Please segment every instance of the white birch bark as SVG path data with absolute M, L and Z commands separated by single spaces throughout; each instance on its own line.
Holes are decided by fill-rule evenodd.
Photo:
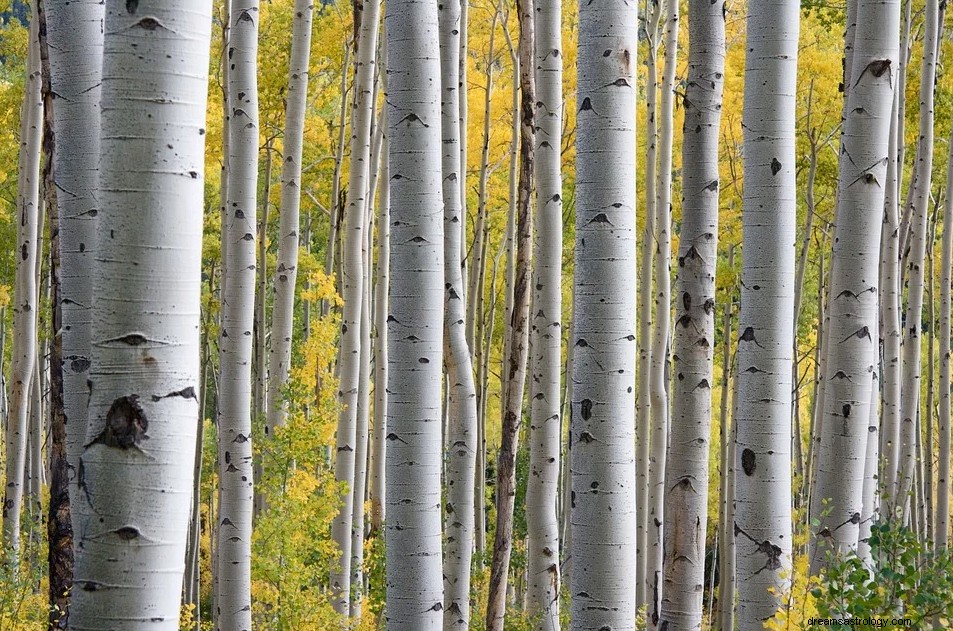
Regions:
M 50 88 L 57 96 L 53 124 L 56 146 L 52 157 L 57 199 L 60 267 L 59 272 L 59 305 L 62 315 L 63 404 L 66 423 L 67 461 L 69 469 L 69 492 L 72 505 L 83 499 L 76 492 L 76 467 L 86 433 L 88 396 L 87 373 L 90 363 L 90 339 L 92 288 L 91 266 L 95 240 L 95 221 L 99 206 L 92 196 L 96 186 L 100 139 L 100 102 L 102 67 L 104 3 L 99 0 L 51 0 L 45 4 L 50 72 Z
M 391 202 L 391 288 L 388 321 L 388 342 L 386 498 L 386 624 L 393 631 L 429 631 L 441 628 L 443 601 L 441 552 L 441 379 L 443 360 L 444 254 L 441 152 L 440 75 L 437 3 L 433 0 L 398 0 L 387 4 L 386 19 L 388 59 L 403 61 L 389 69 L 387 101 Z
M 829 376 L 824 396 L 817 459 L 816 485 L 811 498 L 811 519 L 816 525 L 810 555 L 812 573 L 826 566 L 830 548 L 840 555 L 857 548 L 863 508 L 863 490 L 869 428 L 872 377 L 879 363 L 879 261 L 893 95 L 893 81 L 899 45 L 899 1 L 859 0 L 857 25 L 852 57 L 854 63 L 841 142 L 838 204 L 831 269 L 826 371 Z
M 649 464 L 649 497 L 647 509 L 648 532 L 646 582 L 648 613 L 647 628 L 655 629 L 659 627 L 663 592 L 665 485 L 666 460 L 670 428 L 669 375 L 671 304 L 672 157 L 674 137 L 674 96 L 679 24 L 679 8 L 677 0 L 667 0 L 662 11 L 664 27 L 665 61 L 660 91 L 659 116 L 657 193 L 655 211 L 655 289 L 654 316 L 655 324 L 651 363 L 650 386 L 652 428 Z
M 444 528 L 446 543 L 444 562 L 444 629 L 468 629 L 470 622 L 470 574 L 474 529 L 474 512 L 471 508 L 474 490 L 477 443 L 477 419 L 476 396 L 470 349 L 467 343 L 465 290 L 461 254 L 465 213 L 462 203 L 460 180 L 463 176 L 461 145 L 466 130 L 461 127 L 460 76 L 461 26 L 461 0 L 450 0 L 439 5 L 438 15 L 440 35 L 442 160 L 445 294 L 444 329 L 444 354 L 447 372 L 448 422 L 446 466 L 447 486 Z
M 634 3 L 589 3 L 580 5 L 578 60 L 576 206 L 573 330 L 572 454 L 572 505 L 571 628 L 577 630 L 610 628 L 619 631 L 634 629 L 636 532 L 635 427 L 636 295 L 631 285 L 636 273 L 636 191 L 632 177 L 636 163 L 636 83 L 638 8 Z
M 341 613 L 347 613 L 349 608 L 351 564 L 351 532 L 355 499 L 353 494 L 354 484 L 358 401 L 360 376 L 361 308 L 364 296 L 364 276 L 363 251 L 365 240 L 367 198 L 370 174 L 371 124 L 374 106 L 373 95 L 380 8 L 379 0 L 368 0 L 361 11 L 350 140 L 351 151 L 344 222 L 342 296 L 344 300 L 341 329 L 339 373 L 339 400 L 341 404 L 336 440 L 335 478 L 348 485 L 340 511 L 332 525 L 332 538 L 341 550 L 340 567 L 332 570 L 331 581 L 335 609 Z
M 673 409 L 665 476 L 664 578 L 660 622 L 679 629 L 701 629 L 703 608 L 705 555 L 708 509 L 709 468 L 715 324 L 715 281 L 718 256 L 719 165 L 720 119 L 726 49 L 725 45 L 724 1 L 696 0 L 689 4 L 689 45 L 687 87 L 684 100 L 683 181 L 682 219 L 679 244 L 676 310 L 673 347 Z
M 293 331 L 294 299 L 298 261 L 300 221 L 301 173 L 302 149 L 308 87 L 313 8 L 314 0 L 295 0 L 288 85 L 286 96 L 285 121 L 282 154 L 279 242 L 275 275 L 271 333 L 268 363 L 267 411 L 266 430 L 270 433 L 273 428 L 284 424 L 286 409 L 281 397 L 289 375 Z
M 736 420 L 736 490 L 734 528 L 738 593 L 737 624 L 741 631 L 762 629 L 763 621 L 774 614 L 780 605 L 791 575 L 791 367 L 793 342 L 794 254 L 796 207 L 795 168 L 795 96 L 800 4 L 795 0 L 779 0 L 748 5 L 745 80 L 745 101 L 743 110 L 745 179 L 743 217 L 744 250 L 738 356 L 739 399 Z
M 11 561 L 16 568 L 20 545 L 20 529 L 28 446 L 30 393 L 35 370 L 37 338 L 37 288 L 35 268 L 37 258 L 41 148 L 43 129 L 43 103 L 41 93 L 42 83 L 37 23 L 34 18 L 30 30 L 28 56 L 21 115 L 18 169 L 16 221 L 17 241 L 15 253 L 16 267 L 12 305 L 14 314 L 14 336 L 11 360 L 10 413 L 7 422 L 5 450 L 5 482 L 2 514 L 4 547 L 12 554 Z
M 904 322 L 902 361 L 901 436 L 898 488 L 895 504 L 897 508 L 909 507 L 908 494 L 912 491 L 916 458 L 916 419 L 919 411 L 921 371 L 921 323 L 924 288 L 924 265 L 928 236 L 928 207 L 932 174 L 934 123 L 934 94 L 937 59 L 938 13 L 938 0 L 927 0 L 921 73 L 919 134 L 917 156 L 914 176 L 912 213 L 909 227 L 911 244 L 907 271 L 908 300 Z M 904 515 L 909 515 L 909 508 L 904 508 Z
M 536 0 L 535 23 L 536 135 L 535 157 L 536 199 L 536 230 L 534 234 L 534 256 L 533 307 L 531 319 L 532 378 L 530 382 L 530 466 L 526 495 L 527 545 L 527 611 L 539 631 L 558 631 L 560 591 L 558 497 L 561 443 L 561 407 L 562 281 L 562 185 L 561 162 L 562 108 L 562 63 L 561 10 L 560 0 Z
M 868 421 L 866 441 L 866 448 L 862 494 L 861 513 L 859 528 L 857 555 L 871 568 L 875 568 L 869 543 L 871 532 L 871 526 L 878 520 L 879 498 L 878 478 L 879 456 L 879 429 L 880 421 L 878 405 L 879 395 L 879 384 L 876 370 L 872 376 L 871 398 Z
M 896 488 L 900 441 L 901 363 L 902 332 L 900 311 L 901 303 L 900 238 L 900 171 L 902 167 L 898 161 L 899 151 L 899 104 L 903 87 L 903 73 L 898 71 L 898 77 L 895 81 L 888 144 L 888 158 L 885 191 L 885 203 L 881 238 L 880 295 L 882 351 L 882 365 L 880 473 L 879 477 L 884 491 L 884 500 L 887 505 L 893 505 Z M 900 63 L 902 68 L 904 52 L 902 45 Z
M 658 89 L 657 66 L 659 27 L 662 11 L 662 1 L 653 1 L 648 21 L 646 101 L 645 225 L 641 241 L 638 296 L 639 325 L 636 404 L 637 462 L 637 506 L 644 507 L 637 515 L 637 564 L 636 568 L 637 588 L 637 607 L 647 604 L 648 594 L 653 591 L 647 576 L 648 563 L 650 438 L 651 408 L 650 385 L 653 353 L 652 320 L 653 273 L 655 250 L 657 152 L 656 148 L 657 138 L 656 109 Z
M 944 206 L 941 274 L 939 355 L 940 359 L 939 408 L 938 422 L 939 452 L 937 471 L 937 488 L 936 519 L 934 533 L 934 547 L 938 550 L 944 550 L 949 544 L 951 429 L 951 286 L 953 284 L 953 141 L 951 141 L 947 172 L 946 191 Z
M 177 630 L 178 626 L 191 493 L 199 382 L 201 266 L 204 189 L 204 143 L 212 2 L 110 1 L 106 3 L 102 97 L 103 107 L 96 250 L 100 253 L 93 265 L 92 357 L 88 431 L 78 467 L 78 488 L 87 501 L 78 504 L 77 553 L 69 628 L 79 630 Z
M 259 130 L 257 74 L 259 7 L 257 0 L 233 0 L 229 17 L 230 29 L 228 50 L 229 142 L 226 221 L 225 232 L 227 243 L 220 340 L 219 475 L 221 494 L 219 515 L 218 586 L 217 623 L 219 629 L 251 629 L 251 549 L 253 502 L 253 473 L 251 431 L 252 346 L 256 280 L 256 236 Z

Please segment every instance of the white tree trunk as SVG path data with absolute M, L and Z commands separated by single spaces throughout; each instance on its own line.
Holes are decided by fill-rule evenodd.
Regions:
M 618 631 L 635 629 L 635 597 L 636 525 L 635 433 L 636 296 L 631 284 L 636 275 L 636 192 L 632 176 L 636 171 L 636 88 L 638 8 L 634 3 L 589 3 L 580 5 L 578 62 L 576 203 L 572 399 L 572 506 L 571 627 L 578 630 L 609 628 Z
M 737 620 L 740 631 L 761 630 L 764 620 L 776 613 L 791 577 L 792 524 L 791 519 L 791 359 L 793 344 L 794 253 L 796 209 L 795 164 L 795 109 L 799 6 L 797 0 L 777 0 L 749 5 L 747 19 L 747 47 L 743 119 L 745 179 L 743 221 L 744 248 L 738 358 L 739 403 L 736 418 L 736 509 L 734 523 L 739 597 Z
M 386 538 L 387 628 L 394 631 L 429 631 L 441 628 L 443 601 L 441 552 L 441 380 L 443 360 L 444 255 L 441 150 L 440 86 L 434 79 L 440 76 L 437 3 L 433 0 L 416 1 L 398 0 L 387 4 L 386 20 L 388 59 L 403 61 L 389 69 L 387 101 L 391 201 L 391 303 L 388 318 L 388 372 L 386 488 L 387 507 Z
M 872 525 L 878 521 L 879 513 L 879 497 L 878 478 L 879 456 L 879 429 L 880 419 L 878 406 L 879 394 L 879 386 L 877 372 L 873 374 L 867 431 L 861 511 L 858 539 L 857 555 L 871 568 L 875 568 L 869 541 Z
M 34 18 L 30 29 L 29 48 L 21 114 L 17 193 L 17 241 L 15 253 L 16 266 L 13 302 L 14 320 L 14 336 L 11 365 L 11 397 L 5 444 L 5 480 L 3 510 L 3 545 L 12 555 L 12 562 L 15 568 L 20 546 L 20 529 L 29 428 L 29 402 L 36 361 L 37 331 L 36 321 L 37 303 L 36 263 L 38 237 L 40 165 L 43 128 L 43 103 L 41 95 L 41 74 L 37 22 Z
M 664 549 L 665 553 L 661 624 L 687 630 L 701 629 L 703 608 L 705 555 L 708 509 L 709 452 L 711 428 L 715 318 L 715 281 L 718 256 L 719 164 L 720 121 L 726 47 L 725 38 L 724 1 L 697 0 L 689 4 L 689 49 L 687 87 L 684 101 L 683 180 L 682 220 L 679 244 L 676 313 L 673 348 L 673 403 L 670 439 L 666 461 Z
M 951 140 L 947 171 L 946 194 L 944 206 L 941 275 L 940 312 L 940 365 L 938 434 L 939 438 L 939 455 L 937 471 L 937 489 L 936 520 L 934 534 L 934 545 L 937 550 L 945 549 L 949 543 L 950 497 L 951 419 L 951 285 L 953 285 L 953 140 Z
M 201 263 L 204 192 L 204 143 L 212 2 L 143 0 L 137 4 L 112 0 L 106 4 L 102 97 L 103 107 L 96 252 L 110 253 L 96 258 L 93 268 L 94 319 L 88 432 L 78 466 L 79 490 L 88 500 L 79 504 L 76 568 L 69 628 L 78 630 L 137 629 L 178 630 L 191 492 L 199 382 Z
M 879 262 L 891 115 L 893 100 L 893 71 L 898 55 L 899 1 L 859 0 L 858 10 L 862 17 L 856 28 L 852 58 L 854 63 L 841 141 L 838 205 L 831 270 L 826 371 L 829 376 L 824 396 L 817 459 L 816 483 L 811 500 L 812 541 L 810 557 L 812 573 L 826 566 L 829 548 L 840 554 L 857 549 L 860 519 L 864 516 L 863 493 L 873 375 L 879 366 Z
M 45 3 L 51 90 L 58 96 L 53 127 L 56 144 L 53 155 L 53 174 L 57 191 L 59 251 L 59 305 L 62 314 L 63 402 L 67 431 L 66 435 L 70 501 L 74 505 L 83 498 L 76 492 L 76 467 L 86 433 L 88 396 L 87 373 L 90 363 L 90 340 L 92 285 L 90 270 L 95 239 L 96 202 L 93 197 L 98 171 L 103 32 L 104 3 L 99 0 L 66 1 L 58 0 Z
M 266 430 L 269 434 L 274 427 L 284 424 L 286 409 L 281 395 L 287 383 L 290 365 L 293 329 L 294 303 L 299 248 L 302 147 L 307 99 L 313 8 L 313 0 L 295 0 L 288 86 L 286 97 L 285 120 L 282 154 L 279 242 L 274 287 L 274 297 L 268 365 L 267 411 Z
M 220 489 L 218 570 L 219 592 L 217 625 L 221 629 L 251 629 L 251 552 L 253 497 L 253 476 L 251 430 L 252 347 L 256 276 L 256 237 L 259 131 L 257 78 L 258 0 L 233 0 L 229 19 L 230 23 L 228 88 L 230 117 L 226 220 L 225 231 L 227 242 L 220 342 L 219 469 Z
M 919 408 L 921 377 L 921 324 L 925 274 L 924 263 L 928 237 L 928 207 L 932 174 L 934 123 L 934 96 L 937 55 L 938 19 L 938 0 L 927 0 L 921 73 L 919 137 L 914 177 L 912 211 L 909 226 L 911 244 L 907 272 L 908 301 L 905 319 L 903 349 L 901 413 L 901 446 L 899 458 L 900 471 L 895 506 L 904 509 L 904 516 L 909 514 L 908 493 L 912 492 L 915 466 L 916 422 Z
M 460 78 L 460 52 L 461 0 L 451 0 L 440 5 L 438 13 L 440 30 L 442 162 L 444 237 L 445 302 L 444 323 L 444 348 L 449 402 L 446 464 L 447 488 L 444 529 L 446 540 L 444 563 L 444 629 L 468 629 L 470 622 L 470 574 L 474 529 L 474 512 L 471 508 L 474 490 L 477 443 L 477 414 L 475 384 L 466 330 L 465 282 L 462 273 L 462 224 L 465 220 L 460 183 L 463 173 L 461 146 L 466 131 L 461 127 Z
M 380 8 L 379 0 L 368 0 L 361 11 L 350 140 L 351 149 L 345 217 L 343 251 L 342 296 L 344 300 L 341 329 L 339 375 L 339 399 L 342 407 L 338 422 L 336 441 L 335 478 L 348 485 L 341 508 L 332 525 L 332 538 L 341 550 L 340 565 L 332 570 L 331 579 L 335 609 L 341 614 L 349 611 L 351 563 L 351 532 L 355 499 L 353 494 L 354 482 L 361 352 L 361 307 L 364 296 L 364 268 L 362 251 L 365 243 L 366 213 L 370 172 L 371 124 L 374 106 L 373 95 Z
M 655 289 L 654 316 L 655 324 L 651 363 L 650 388 L 652 426 L 649 465 L 649 497 L 647 509 L 648 538 L 646 578 L 648 629 L 655 629 L 659 626 L 664 587 L 663 583 L 665 490 L 665 476 L 670 424 L 669 387 L 669 365 L 671 306 L 672 157 L 674 137 L 674 96 L 679 24 L 679 8 L 677 0 L 667 0 L 662 11 L 664 26 L 665 62 L 660 92 L 659 115 L 660 120 L 657 189 L 655 212 Z
M 657 154 L 656 147 L 657 139 L 656 108 L 658 90 L 657 71 L 658 38 L 662 9 L 662 1 L 653 1 L 648 24 L 646 108 L 645 224 L 641 242 L 638 296 L 638 354 L 636 399 L 637 467 L 637 505 L 643 509 L 637 512 L 637 564 L 636 568 L 637 588 L 637 607 L 645 606 L 652 591 L 650 582 L 646 575 L 648 566 L 649 493 L 651 399 L 650 389 L 653 351 L 652 320 L 653 273 L 655 248 Z
M 898 77 L 894 82 L 890 129 L 888 140 L 888 157 L 885 190 L 885 202 L 881 240 L 880 285 L 880 299 L 882 350 L 882 410 L 880 456 L 881 460 L 879 480 L 885 492 L 884 500 L 887 505 L 893 505 L 896 489 L 900 442 L 901 364 L 902 333 L 900 312 L 901 302 L 900 239 L 900 172 L 903 166 L 898 162 L 899 146 L 899 103 L 903 89 L 902 74 L 898 72 Z M 902 65 L 904 52 L 901 46 L 900 55 Z
M 559 613 L 560 574 L 559 563 L 559 523 L 557 514 L 561 443 L 561 415 L 562 273 L 562 176 L 561 171 L 562 99 L 563 74 L 560 0 L 536 0 L 535 22 L 536 134 L 535 161 L 537 230 L 534 235 L 534 254 L 533 309 L 531 318 L 532 378 L 530 382 L 530 471 L 527 481 L 526 502 L 527 540 L 528 612 L 539 631 L 556 631 L 560 628 Z

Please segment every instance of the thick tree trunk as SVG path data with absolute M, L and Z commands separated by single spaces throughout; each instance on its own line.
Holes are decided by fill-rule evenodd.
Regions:
M 819 572 L 827 563 L 829 548 L 840 554 L 856 549 L 863 508 L 863 487 L 871 411 L 872 374 L 878 370 L 879 356 L 878 270 L 888 149 L 893 93 L 891 69 L 898 55 L 899 2 L 860 0 L 859 12 L 864 16 L 857 27 L 852 58 L 854 62 L 847 114 L 843 127 L 836 226 L 831 267 L 828 344 L 826 368 L 829 375 L 823 401 L 816 483 L 811 500 L 811 522 L 815 523 L 810 556 L 812 572 Z
M 25 486 L 29 425 L 29 400 L 35 368 L 37 339 L 36 314 L 37 310 L 36 267 L 38 237 L 37 232 L 40 202 L 39 189 L 43 124 L 42 76 L 37 23 L 35 19 L 30 29 L 28 58 L 21 115 L 16 214 L 17 220 L 16 269 L 13 301 L 14 333 L 11 367 L 11 403 L 6 432 L 5 457 L 5 481 L 3 507 L 3 542 L 13 568 L 18 564 L 20 546 L 21 512 Z
M 636 274 L 636 191 L 632 178 L 636 163 L 636 90 L 638 9 L 635 3 L 587 4 L 580 5 L 578 63 L 575 249 L 571 436 L 572 446 L 572 518 L 571 613 L 572 629 L 633 630 L 635 623 L 636 501 L 635 440 L 636 294 L 631 286 Z
M 683 187 L 682 219 L 679 243 L 676 312 L 673 348 L 674 371 L 672 420 L 665 475 L 664 577 L 660 624 L 687 630 L 702 629 L 705 559 L 708 507 L 708 490 L 715 333 L 715 281 L 718 256 L 719 164 L 720 121 L 725 59 L 724 1 L 696 0 L 689 4 L 689 48 L 683 147 Z
M 740 631 L 761 630 L 764 621 L 778 609 L 791 578 L 792 525 L 791 520 L 791 356 L 793 345 L 794 244 L 796 236 L 795 128 L 796 72 L 800 6 L 796 0 L 779 0 L 749 5 L 747 19 L 747 47 L 743 120 L 745 177 L 743 221 L 744 248 L 738 358 L 739 402 L 736 418 L 736 486 L 734 534 L 737 553 L 738 597 L 737 619 Z
M 558 498 L 561 442 L 561 414 L 562 274 L 562 184 L 561 161 L 562 109 L 562 62 L 561 7 L 559 0 L 536 0 L 535 78 L 537 87 L 535 164 L 537 229 L 534 235 L 534 268 L 532 329 L 532 376 L 530 392 L 530 471 L 527 481 L 526 517 L 528 538 L 527 543 L 527 612 L 539 631 L 559 631 L 559 591 L 560 590 Z
M 403 61 L 389 70 L 387 100 L 388 137 L 390 142 L 391 236 L 391 288 L 388 321 L 388 372 L 386 488 L 387 506 L 386 538 L 387 628 L 396 631 L 431 631 L 441 628 L 443 600 L 441 550 L 441 378 L 443 362 L 444 249 L 442 199 L 440 90 L 438 82 L 427 80 L 440 76 L 437 2 L 432 0 L 415 2 L 400 0 L 387 4 L 386 22 L 388 58 Z
M 86 433 L 88 395 L 87 374 L 90 364 L 90 341 L 92 286 L 90 270 L 93 258 L 98 203 L 93 197 L 97 179 L 100 138 L 100 99 L 102 68 L 104 3 L 99 0 L 72 2 L 47 0 L 44 4 L 49 48 L 50 91 L 56 94 L 53 124 L 56 146 L 52 153 L 54 186 L 49 189 L 63 192 L 56 197 L 58 253 L 60 261 L 57 306 L 61 312 L 61 325 L 53 328 L 61 334 L 61 389 L 54 394 L 61 399 L 66 444 L 64 453 L 70 503 L 78 502 L 76 469 Z
M 218 582 L 217 624 L 219 629 L 251 629 L 251 550 L 253 499 L 253 485 L 251 403 L 252 375 L 251 370 L 256 274 L 256 230 L 259 132 L 257 74 L 259 8 L 257 0 L 233 0 L 230 15 L 228 91 L 229 97 L 229 148 L 225 236 L 228 245 L 225 259 L 220 350 L 221 386 L 218 411 L 220 500 L 217 572 Z
M 80 630 L 128 628 L 132 620 L 151 629 L 178 630 L 191 491 L 199 377 L 201 266 L 204 190 L 204 140 L 212 5 L 195 2 L 106 2 L 102 93 L 103 109 L 96 250 L 111 253 L 93 263 L 94 322 L 90 377 L 89 426 L 78 467 L 79 489 L 87 501 L 77 504 L 77 556 L 70 629 Z

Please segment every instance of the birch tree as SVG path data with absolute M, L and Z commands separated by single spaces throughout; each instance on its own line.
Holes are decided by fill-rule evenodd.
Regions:
M 441 629 L 443 601 L 441 550 L 441 380 L 443 357 L 444 256 L 440 105 L 440 72 L 437 3 L 433 0 L 399 0 L 386 4 L 387 58 L 403 62 L 389 69 L 387 101 L 391 210 L 391 283 L 388 336 L 386 499 L 386 622 L 389 630 L 426 631 Z
M 294 295 L 297 274 L 300 224 L 301 172 L 302 148 L 307 101 L 313 8 L 313 0 L 295 0 L 288 86 L 285 102 L 285 122 L 281 184 L 279 242 L 274 284 L 274 297 L 268 365 L 266 433 L 271 433 L 272 428 L 284 424 L 285 408 L 281 399 L 289 374 L 293 331 Z
M 561 161 L 562 109 L 562 69 L 561 6 L 559 0 L 536 0 L 535 23 L 536 134 L 535 157 L 536 207 L 537 222 L 534 237 L 534 268 L 532 326 L 532 374 L 530 394 L 530 471 L 527 481 L 526 518 L 527 522 L 528 612 L 540 631 L 558 631 L 560 579 L 559 558 L 559 524 L 557 512 L 561 445 L 561 390 L 560 386 L 562 325 L 562 184 Z
M 226 250 L 220 342 L 219 445 L 219 475 L 221 494 L 218 522 L 218 625 L 220 629 L 251 629 L 251 547 L 253 504 L 253 480 L 251 422 L 252 353 L 256 274 L 256 233 L 259 127 L 257 74 L 259 7 L 258 0 L 233 0 L 229 17 L 228 72 L 229 146 L 225 226 Z
M 501 443 L 497 459 L 496 507 L 497 513 L 487 607 L 487 630 L 503 631 L 506 604 L 507 582 L 513 542 L 513 516 L 516 492 L 516 460 L 522 417 L 530 334 L 530 290 L 533 229 L 532 200 L 535 148 L 535 127 L 534 116 L 536 107 L 534 50 L 535 46 L 535 21 L 534 0 L 518 0 L 517 7 L 519 26 L 518 56 L 519 98 L 514 121 L 514 130 L 518 128 L 518 148 L 514 145 L 518 161 L 518 179 L 515 197 L 511 197 L 511 252 L 515 251 L 515 266 L 506 272 L 513 272 L 507 285 L 510 309 L 503 312 L 508 324 L 505 335 L 504 347 Z
M 861 17 L 857 22 L 852 58 L 851 82 L 842 133 L 838 201 L 830 284 L 828 344 L 826 366 L 829 377 L 824 395 L 816 481 L 811 500 L 811 520 L 817 524 L 810 559 L 813 573 L 825 566 L 829 547 L 842 554 L 857 547 L 861 517 L 869 513 L 863 505 L 864 478 L 871 412 L 873 377 L 879 363 L 879 270 L 882 217 L 884 210 L 887 161 L 893 99 L 893 80 L 899 45 L 899 1 L 859 0 L 857 10 Z
M 106 5 L 102 95 L 103 106 L 96 248 L 110 255 L 97 257 L 93 266 L 93 307 L 89 424 L 77 472 L 79 489 L 88 501 L 79 503 L 76 568 L 70 629 L 87 630 L 140 628 L 176 630 L 178 624 L 190 506 L 199 378 L 201 262 L 204 191 L 204 141 L 212 2 L 144 0 L 134 3 L 110 0 Z
M 44 3 L 50 75 L 50 89 L 56 96 L 52 130 L 56 141 L 52 156 L 52 173 L 55 180 L 59 266 L 57 307 L 61 313 L 62 375 L 62 397 L 66 426 L 66 456 L 70 505 L 82 500 L 77 491 L 75 469 L 86 433 L 88 388 L 87 381 L 91 349 L 90 337 L 92 293 L 92 278 L 90 271 L 95 242 L 95 221 L 99 208 L 93 196 L 97 180 L 100 138 L 100 101 L 102 68 L 104 3 L 98 0 L 71 2 L 50 0 Z
M 636 525 L 634 448 L 636 303 L 631 283 L 636 273 L 636 193 L 632 177 L 636 163 L 636 82 L 638 7 L 633 3 L 589 3 L 580 5 L 577 73 L 576 194 L 572 388 L 571 408 L 572 474 L 571 620 L 573 629 L 635 629 L 635 585 Z
M 911 215 L 909 223 L 910 247 L 907 271 L 908 300 L 906 309 L 902 356 L 901 443 L 899 466 L 898 490 L 894 505 L 903 511 L 904 517 L 909 514 L 909 493 L 914 489 L 916 430 L 920 396 L 921 362 L 921 326 L 925 273 L 924 259 L 927 245 L 928 209 L 932 170 L 934 126 L 934 97 L 937 56 L 938 18 L 938 0 L 927 0 L 923 45 L 923 56 L 921 69 L 919 134 L 913 185 Z
M 370 0 L 364 3 L 360 16 L 350 144 L 351 148 L 343 241 L 342 294 L 344 301 L 342 312 L 339 369 L 339 400 L 341 404 L 336 440 L 335 479 L 348 485 L 339 513 L 332 525 L 332 538 L 341 551 L 339 566 L 332 570 L 331 582 L 335 607 L 341 613 L 347 613 L 349 608 L 351 566 L 351 538 L 354 503 L 361 500 L 354 497 L 354 485 L 358 403 L 361 355 L 361 305 L 364 294 L 364 267 L 363 250 L 365 242 L 366 213 L 370 174 L 371 124 L 374 105 L 373 94 L 380 9 L 380 1 Z
M 799 4 L 796 0 L 779 0 L 748 5 L 743 122 L 744 132 L 743 263 L 738 355 L 739 402 L 736 417 L 736 492 L 734 525 L 738 598 L 737 621 L 740 631 L 759 629 L 781 604 L 791 573 L 791 355 L 793 346 L 794 254 L 796 205 L 795 172 L 795 105 Z
M 468 629 L 470 620 L 470 572 L 473 544 L 474 512 L 471 508 L 475 482 L 477 419 L 475 383 L 466 331 L 465 283 L 462 272 L 462 224 L 465 218 L 460 181 L 463 176 L 461 145 L 465 132 L 461 127 L 460 78 L 460 54 L 461 0 L 451 0 L 438 5 L 440 37 L 442 148 L 442 182 L 444 230 L 445 309 L 444 314 L 444 354 L 447 370 L 448 404 L 447 466 L 445 525 L 446 546 L 444 562 L 444 629 Z
M 36 267 L 38 236 L 41 141 L 43 133 L 43 103 L 41 93 L 41 74 L 37 22 L 34 18 L 31 24 L 28 48 L 27 70 L 21 112 L 16 211 L 17 223 L 16 265 L 13 304 L 15 334 L 12 352 L 10 413 L 7 422 L 5 450 L 5 481 L 3 507 L 3 540 L 5 548 L 11 555 L 11 563 L 15 568 L 19 558 L 21 517 L 28 443 L 29 402 L 36 361 L 37 331 L 36 317 L 37 297 Z
M 718 257 L 719 163 L 720 121 L 725 59 L 724 2 L 697 1 L 689 3 L 689 49 L 687 87 L 684 100 L 683 181 L 682 221 L 679 244 L 676 313 L 673 348 L 673 410 L 665 478 L 664 579 L 661 606 L 661 623 L 680 629 L 701 629 L 708 505 L 709 445 L 711 431 L 716 267 Z
M 648 628 L 655 629 L 659 626 L 663 591 L 665 484 L 666 458 L 668 446 L 670 418 L 669 391 L 669 354 L 671 314 L 672 157 L 674 138 L 674 96 L 679 24 L 679 4 L 677 0 L 667 0 L 663 9 L 665 57 L 659 107 L 657 194 L 655 204 L 655 281 L 654 326 L 650 376 L 649 381 L 652 419 L 651 452 L 649 459 L 649 493 L 647 510 L 648 540 L 647 544 L 646 595 L 648 607 Z
M 951 286 L 953 284 L 953 141 L 951 141 L 948 162 L 945 200 L 944 204 L 941 277 L 940 310 L 940 367 L 938 432 L 939 436 L 939 453 L 937 473 L 937 496 L 934 547 L 939 550 L 945 549 L 949 544 L 951 429 Z

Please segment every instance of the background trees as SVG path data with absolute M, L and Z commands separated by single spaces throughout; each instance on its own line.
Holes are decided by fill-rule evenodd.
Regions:
M 107 563 L 81 558 L 73 591 L 69 508 L 77 519 L 77 542 L 118 564 L 150 552 L 139 496 L 143 472 L 176 462 L 175 531 L 160 570 L 169 586 L 186 569 L 182 611 L 170 596 L 161 623 L 193 628 L 482 627 L 526 628 L 673 626 L 801 628 L 827 605 L 812 594 L 876 599 L 871 590 L 839 591 L 839 578 L 861 566 L 881 580 L 948 563 L 948 355 L 949 268 L 945 168 L 930 152 L 948 150 L 952 101 L 939 3 L 852 2 L 844 7 L 665 2 L 644 5 L 396 1 L 379 37 L 379 3 L 212 2 L 209 58 L 181 85 L 155 70 L 103 77 L 101 5 L 45 0 L 37 11 L 13 1 L 0 28 L 0 337 L 0 414 L 14 444 L 2 450 L 6 494 L 23 489 L 23 511 L 7 509 L 9 534 L 19 536 L 19 562 L 0 563 L 0 627 L 66 626 L 69 600 L 78 599 L 74 625 L 109 628 L 88 606 L 120 597 L 111 589 L 82 590 Z M 131 317 L 155 319 L 187 342 L 190 383 L 140 395 L 126 416 L 148 416 L 140 447 L 110 447 L 100 418 L 151 373 L 107 363 L 121 350 L 155 357 L 148 328 L 107 334 Z M 177 67 L 199 44 L 142 1 L 110 5 L 114 41 L 135 36 L 170 47 L 161 63 Z M 100 83 L 130 95 L 150 135 L 103 132 Z M 186 154 L 168 112 L 186 110 L 214 179 L 176 167 Z M 94 237 L 110 200 L 127 187 L 139 213 L 110 230 L 102 250 Z M 153 413 L 179 404 L 175 453 L 152 453 L 166 438 Z M 43 157 L 22 106 L 24 95 L 44 108 Z M 949 599 L 944 581 L 921 575 L 926 610 Z M 186 101 L 143 95 L 163 82 L 196 96 Z M 173 252 L 176 284 L 144 267 Z M 39 183 L 36 214 L 22 212 L 26 181 Z M 888 547 L 918 556 L 910 567 L 878 558 Z M 168 306 L 187 291 L 198 311 Z M 155 165 L 158 187 L 136 182 Z M 126 276 L 139 293 L 114 288 Z M 114 455 L 137 471 L 119 474 Z M 37 527 L 49 511 L 50 535 Z M 108 374 L 117 391 L 98 388 Z M 889 610 L 911 607 L 893 597 Z

